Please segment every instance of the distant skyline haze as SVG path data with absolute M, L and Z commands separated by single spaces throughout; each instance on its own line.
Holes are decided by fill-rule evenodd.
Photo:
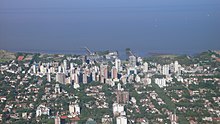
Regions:
M 220 0 L 133 0 L 54 0 L 39 0 L 35 1 L 27 0 L 12 1 L 4 0 L 0 0 L 0 49 L 15 51 L 48 52 L 63 52 L 74 53 L 74 51 L 81 51 L 81 48 L 85 46 L 93 50 L 117 50 L 122 51 L 126 48 L 130 48 L 139 54 L 144 55 L 149 52 L 180 53 L 194 53 L 204 51 L 209 49 L 214 50 L 220 50 Z

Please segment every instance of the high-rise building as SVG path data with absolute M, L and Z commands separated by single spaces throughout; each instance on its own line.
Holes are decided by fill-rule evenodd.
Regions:
M 165 87 L 166 85 L 166 79 L 164 78 L 158 79 L 160 78 L 155 78 L 155 83 L 161 88 Z
M 79 78 L 78 74 L 74 74 L 74 88 L 76 89 L 80 87 L 79 82 Z
M 50 67 L 49 69 L 51 73 L 55 73 L 55 68 L 54 67 Z
M 45 74 L 46 72 L 45 73 L 45 68 L 42 64 L 40 67 L 40 72 L 41 74 Z
M 70 70 L 74 69 L 74 64 L 72 63 L 70 63 Z
M 96 72 L 94 71 L 92 71 L 92 81 L 96 81 Z
M 121 60 L 119 59 L 115 59 L 115 66 L 117 70 L 117 71 L 121 71 L 122 70 L 121 67 Z
M 70 74 L 71 80 L 74 80 L 74 74 L 78 72 L 76 68 L 72 68 L 71 70 L 70 68 Z
M 157 71 L 160 73 L 162 73 L 162 67 L 159 63 L 157 66 Z
M 118 72 L 116 67 L 114 66 L 113 65 L 111 72 L 111 78 L 114 79 L 118 79 Z
M 63 60 L 64 68 L 66 71 L 67 69 L 67 60 Z
M 163 75 L 169 75 L 170 74 L 169 70 L 170 72 L 169 68 L 170 70 L 169 65 L 163 65 L 162 72 Z
M 87 78 L 87 74 L 83 73 L 83 84 L 87 84 L 88 83 Z
M 124 116 L 120 116 L 116 118 L 116 124 L 127 124 L 127 118 Z
M 122 91 L 121 83 L 118 83 L 117 85 L 117 89 L 118 91 Z
M 137 74 L 137 69 L 133 67 L 129 67 L 127 70 L 127 73 L 128 75 Z
M 62 69 L 62 67 L 60 66 L 58 66 L 58 73 L 61 73 Z
M 58 82 L 64 84 L 65 84 L 65 74 L 63 73 L 57 73 L 56 76 L 56 82 Z
M 116 93 L 117 103 L 124 104 L 126 104 L 129 100 L 129 92 L 125 91 L 116 91 Z
M 175 73 L 175 70 L 174 63 L 170 63 L 169 65 L 170 69 L 170 73 Z
M 62 73 L 66 74 L 67 71 L 66 70 L 63 65 L 62 69 Z
M 80 115 L 80 109 L 79 105 L 74 103 L 75 104 L 70 104 L 69 107 L 69 111 L 71 115 Z
M 101 82 L 100 74 L 97 74 L 96 77 L 96 81 L 100 81 Z
M 146 61 L 143 65 L 143 72 L 146 72 L 144 73 L 148 72 L 148 63 Z
M 124 105 L 116 103 L 113 103 L 113 112 L 114 116 L 122 115 L 126 115 L 125 111 L 124 110 Z
M 105 65 L 101 64 L 100 67 L 100 75 L 101 83 L 105 83 L 105 80 L 108 79 L 108 70 L 107 65 Z
M 135 67 L 137 62 L 136 59 L 136 57 L 134 56 L 129 56 L 129 64 L 131 67 Z
M 174 71 L 176 74 L 179 70 L 179 66 L 178 61 L 175 61 L 174 64 Z
M 75 73 L 74 76 L 74 83 L 80 84 L 79 83 L 79 78 L 78 74 Z
M 50 73 L 47 73 L 47 81 L 50 82 L 51 82 L 51 77 Z
M 35 73 L 36 75 L 36 67 L 35 63 L 32 67 L 34 75 Z

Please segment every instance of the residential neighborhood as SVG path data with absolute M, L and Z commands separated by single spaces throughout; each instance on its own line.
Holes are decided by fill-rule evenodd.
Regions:
M 0 110 L 0 123 L 9 124 L 39 123 L 50 124 L 146 124 L 198 124 L 205 123 L 216 124 L 220 122 L 220 51 L 207 51 L 193 56 L 183 55 L 166 55 L 143 57 L 139 57 L 132 54 L 125 59 L 121 59 L 116 52 L 108 51 L 94 54 L 80 55 L 51 54 L 39 53 L 10 53 L 10 57 L 0 60 Z M 0 53 L 6 54 L 7 50 Z

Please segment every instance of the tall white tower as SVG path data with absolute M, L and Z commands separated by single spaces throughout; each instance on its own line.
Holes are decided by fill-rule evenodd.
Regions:
M 63 65 L 64 63 L 63 69 L 63 73 L 66 74 L 67 74 L 67 60 L 63 60 Z
M 163 75 L 169 75 L 169 65 L 163 65 L 162 72 Z
M 61 73 L 62 67 L 60 65 L 58 68 L 58 73 Z
M 122 90 L 121 85 L 122 84 L 118 83 L 117 88 L 120 92 Z
M 63 60 L 64 68 L 67 69 L 67 60 Z
M 174 71 L 176 74 L 179 70 L 179 66 L 178 61 L 175 61 L 174 64 Z
M 35 73 L 36 75 L 36 67 L 35 63 L 32 67 L 34 75 Z
M 115 59 L 115 66 L 117 70 L 117 71 L 121 71 L 121 60 L 119 59 Z
M 148 63 L 146 61 L 143 65 L 143 72 L 148 72 Z
M 72 63 L 70 63 L 70 70 L 74 69 L 74 64 Z
M 127 118 L 124 116 L 120 116 L 116 118 L 116 120 L 117 124 L 127 124 Z
M 51 77 L 50 73 L 47 73 L 47 81 L 50 82 L 51 82 Z

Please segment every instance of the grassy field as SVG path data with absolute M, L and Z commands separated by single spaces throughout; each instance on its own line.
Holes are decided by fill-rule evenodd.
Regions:
M 15 53 L 9 52 L 4 50 L 0 50 L 0 63 L 9 61 L 15 59 L 16 59 Z

